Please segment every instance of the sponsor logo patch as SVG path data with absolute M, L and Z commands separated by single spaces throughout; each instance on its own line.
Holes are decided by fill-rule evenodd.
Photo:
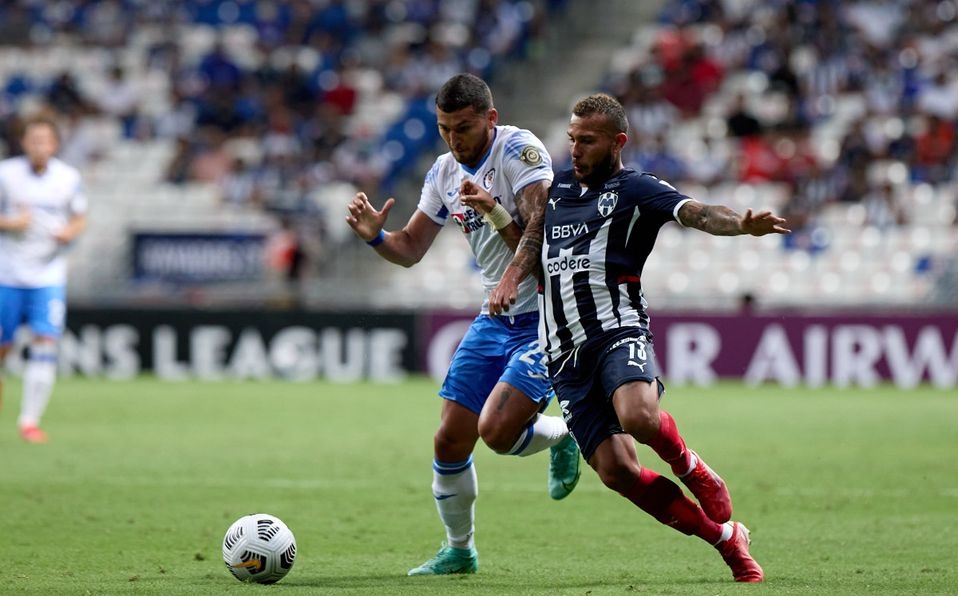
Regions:
M 565 256 L 551 258 L 546 261 L 546 272 L 550 275 L 558 275 L 564 273 L 574 273 L 582 271 L 588 271 L 592 265 L 589 256 L 585 255 L 567 255 Z
M 603 217 L 608 217 L 614 211 L 618 198 L 618 194 L 613 191 L 600 193 L 597 206 L 599 215 Z
M 538 148 L 532 145 L 527 145 L 521 151 L 519 159 L 528 166 L 537 166 L 541 164 L 543 159 L 541 154 Z
M 580 224 L 568 224 L 551 226 L 550 231 L 550 239 L 555 240 L 560 239 L 577 237 L 589 233 L 588 224 L 582 223 Z
M 485 221 L 476 211 L 469 209 L 463 213 L 451 213 L 450 216 L 455 222 L 464 234 L 468 234 L 472 232 L 480 229 L 485 226 Z
M 491 190 L 495 177 L 495 167 L 487 171 L 483 178 L 482 183 L 486 190 Z

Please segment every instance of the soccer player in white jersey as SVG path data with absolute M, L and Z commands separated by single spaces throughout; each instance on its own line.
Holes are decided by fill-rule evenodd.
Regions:
M 740 522 L 730 522 L 732 504 L 725 482 L 687 447 L 671 415 L 659 406 L 664 387 L 656 370 L 647 305 L 642 291 L 641 274 L 660 227 L 671 221 L 715 235 L 788 233 L 783 219 L 768 212 L 738 214 L 724 205 L 705 205 L 679 193 L 668 182 L 623 166 L 621 153 L 628 140 L 628 123 L 621 103 L 606 94 L 595 94 L 574 105 L 568 130 L 573 168 L 555 175 L 544 219 L 541 337 L 547 354 L 549 370 L 562 411 L 585 459 L 604 484 L 662 523 L 688 535 L 694 535 L 715 546 L 739 582 L 762 582 L 763 570 L 750 555 L 748 530 Z M 696 497 L 698 503 L 687 497 L 677 483 L 639 464 L 634 440 L 649 446 Z
M 78 171 L 55 157 L 59 145 L 56 125 L 52 119 L 36 118 L 26 122 L 21 140 L 24 155 L 0 160 L 0 372 L 11 348 L 15 332 L 21 323 L 27 323 L 32 333 L 28 359 L 24 370 L 22 402 L 18 423 L 21 437 L 27 442 L 42 443 L 48 439 L 39 424 L 51 396 L 56 377 L 57 342 L 65 323 L 65 290 L 67 275 L 66 249 L 85 228 L 87 203 Z
M 579 451 L 561 417 L 541 414 L 553 395 L 538 340 L 537 281 L 531 277 L 517 284 L 516 271 L 528 271 L 537 265 L 541 248 L 541 221 L 552 173 L 551 161 L 542 143 L 530 131 L 500 124 L 489 87 L 475 75 L 461 74 L 449 78 L 436 95 L 438 129 L 450 151 L 438 157 L 426 176 L 417 209 L 402 229 L 386 233 L 382 228 L 395 201 L 390 197 L 378 211 L 361 192 L 348 205 L 347 223 L 386 260 L 408 267 L 418 263 L 450 217 L 473 251 L 480 268 L 485 295 L 481 308 L 455 353 L 439 394 L 444 399 L 439 427 L 435 434 L 432 492 L 448 540 L 434 557 L 409 571 L 409 576 L 476 572 L 478 560 L 474 542 L 474 505 L 478 491 L 473 451 L 479 437 L 497 453 L 524 456 L 550 448 L 549 494 L 556 500 L 569 494 L 579 479 Z M 490 309 L 497 311 L 502 316 L 490 316 Z

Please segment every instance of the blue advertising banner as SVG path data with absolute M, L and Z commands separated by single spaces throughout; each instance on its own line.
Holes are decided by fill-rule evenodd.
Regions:
M 140 281 L 177 283 L 244 281 L 256 281 L 261 279 L 264 273 L 266 236 L 261 233 L 244 233 L 134 232 L 132 236 L 132 272 L 135 280 Z

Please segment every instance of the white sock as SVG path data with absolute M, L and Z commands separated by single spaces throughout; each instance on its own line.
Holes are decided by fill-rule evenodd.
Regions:
M 39 347 L 31 345 L 29 358 L 24 369 L 21 409 L 18 421 L 18 426 L 37 426 L 45 411 L 51 395 L 56 378 L 56 347 L 43 345 Z
M 679 475 L 679 478 L 683 478 L 692 472 L 696 467 L 698 462 L 698 458 L 694 452 L 689 452 L 689 466 L 685 473 Z
M 526 456 L 539 452 L 555 445 L 565 438 L 569 433 L 567 426 L 563 419 L 557 416 L 547 416 L 539 414 L 533 423 L 525 427 L 516 442 L 507 453 L 511 455 Z
M 474 507 L 478 492 L 477 475 L 471 454 L 468 459 L 462 462 L 446 463 L 434 460 L 433 465 L 434 471 L 432 489 L 440 519 L 445 526 L 448 546 L 466 549 L 474 546 L 474 524 L 475 514 Z
M 719 539 L 714 546 L 716 546 L 721 543 L 731 538 L 734 531 L 734 527 L 732 522 L 725 522 L 722 526 L 722 533 Z

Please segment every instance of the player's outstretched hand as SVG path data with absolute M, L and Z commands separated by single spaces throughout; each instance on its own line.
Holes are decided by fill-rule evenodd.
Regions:
M 381 210 L 377 211 L 370 203 L 365 193 L 359 191 L 347 206 L 346 222 L 360 238 L 367 242 L 375 238 L 383 228 L 389 212 L 395 204 L 395 198 L 388 198 Z
M 741 222 L 742 232 L 755 236 L 762 236 L 770 233 L 787 234 L 792 231 L 785 227 L 786 220 L 773 214 L 769 211 L 763 211 L 753 215 L 752 210 L 748 209 L 744 215 Z

